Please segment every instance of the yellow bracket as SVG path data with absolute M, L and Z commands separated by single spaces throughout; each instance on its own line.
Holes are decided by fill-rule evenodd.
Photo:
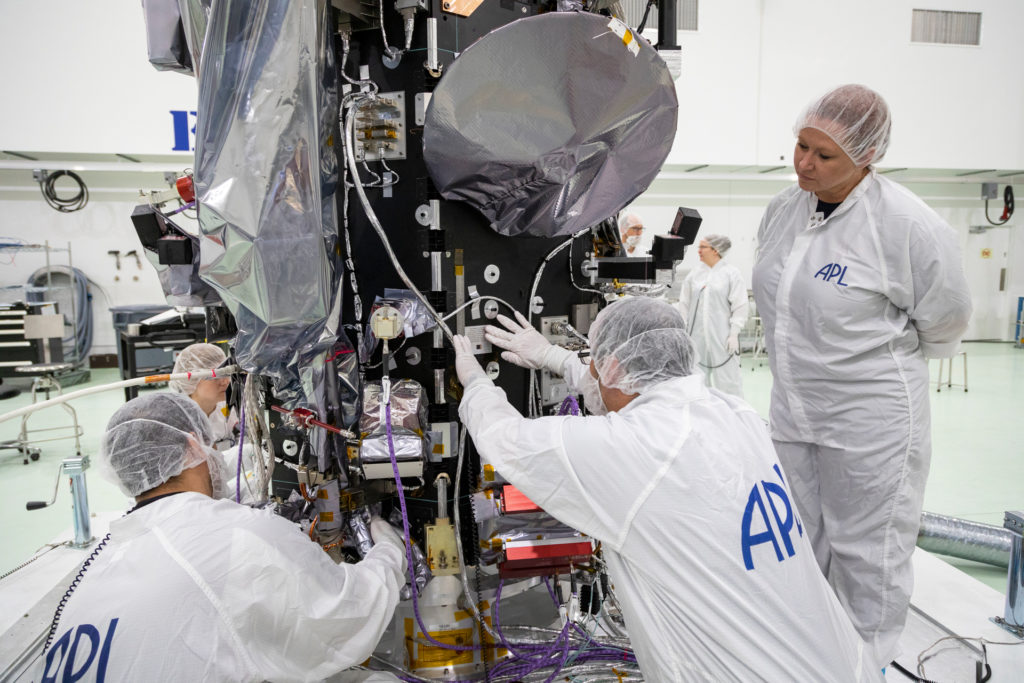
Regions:
M 482 4 L 483 0 L 443 0 L 442 7 L 444 11 L 461 16 L 468 17 Z

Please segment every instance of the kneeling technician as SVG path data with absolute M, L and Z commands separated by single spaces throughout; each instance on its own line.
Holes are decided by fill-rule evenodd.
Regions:
M 456 370 L 465 389 L 459 412 L 483 459 L 552 516 L 601 542 L 642 674 L 651 681 L 757 680 L 880 681 L 880 670 L 864 666 L 864 645 L 816 564 L 763 421 L 745 402 L 704 386 L 703 377 L 693 373 L 693 348 L 681 314 L 666 302 L 633 297 L 609 305 L 597 317 L 590 330 L 591 363 L 587 366 L 572 352 L 550 344 L 519 315 L 519 324 L 500 316 L 506 330 L 490 326 L 485 333 L 492 343 L 507 350 L 502 357 L 522 366 L 560 373 L 598 415 L 523 418 L 485 374 L 465 337 L 456 336 Z

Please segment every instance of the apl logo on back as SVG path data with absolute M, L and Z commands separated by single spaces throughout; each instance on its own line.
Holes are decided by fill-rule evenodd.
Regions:
M 774 467 L 780 483 L 763 480 L 752 487 L 743 515 L 741 544 L 744 563 L 747 570 L 754 570 L 753 549 L 762 544 L 771 544 L 776 559 L 779 563 L 796 554 L 791 536 L 794 524 L 799 537 L 802 537 L 802 525 L 791 502 L 780 467 L 777 463 Z M 759 553 L 759 557 L 765 557 L 765 553 Z
M 44 670 L 41 683 L 73 682 L 89 676 L 90 680 L 102 683 L 105 679 L 113 639 L 119 619 L 115 618 L 110 621 L 105 634 L 92 624 L 82 624 L 65 632 L 51 647 L 46 654 Z

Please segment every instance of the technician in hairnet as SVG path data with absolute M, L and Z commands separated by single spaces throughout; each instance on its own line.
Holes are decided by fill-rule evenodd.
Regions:
M 952 356 L 965 330 L 972 309 L 956 233 L 915 195 L 874 171 L 890 144 L 891 112 L 881 95 L 862 85 L 843 85 L 812 102 L 796 121 L 794 163 L 799 183 L 773 197 L 761 221 L 753 279 L 755 300 L 764 324 L 767 350 L 774 380 L 770 408 L 771 433 L 820 566 L 882 668 L 894 658 L 912 594 L 912 563 L 931 451 L 927 359 Z
M 231 446 L 234 439 L 234 429 L 238 422 L 237 415 L 226 406 L 226 391 L 230 383 L 229 377 L 219 377 L 203 379 L 190 378 L 169 381 L 169 389 L 190 397 L 200 406 L 210 422 L 215 447 L 222 450 Z M 220 346 L 207 343 L 195 343 L 183 349 L 176 358 L 172 372 L 176 374 L 191 373 L 219 368 L 226 361 L 226 354 Z
M 195 402 L 177 394 L 163 393 L 138 397 L 122 406 L 111 418 L 101 442 L 100 466 L 137 504 L 126 516 L 111 523 L 110 532 L 90 558 L 56 622 L 53 641 L 44 654 L 41 680 L 188 681 L 317 681 L 366 660 L 391 620 L 404 579 L 405 555 L 403 541 L 389 524 L 377 518 L 370 525 L 375 544 L 359 564 L 335 564 L 323 550 L 283 517 L 210 497 L 217 486 L 209 423 Z
M 644 231 L 644 225 L 640 217 L 633 213 L 627 213 L 620 218 L 619 223 L 619 230 L 624 252 L 626 256 L 639 256 L 643 253 L 637 250 L 641 241 Z
M 591 364 L 583 364 L 573 352 L 551 345 L 523 319 L 498 318 L 505 328 L 488 327 L 485 336 L 505 351 L 502 357 L 520 366 L 560 373 L 574 390 L 582 390 L 593 415 L 523 418 L 485 374 L 465 337 L 455 336 L 457 373 L 465 391 L 458 411 L 484 461 L 555 518 L 600 541 L 641 671 L 649 681 L 729 680 L 879 681 L 881 671 L 861 668 L 862 642 L 817 567 L 762 420 L 744 402 L 706 387 L 700 374 L 693 374 L 692 345 L 678 310 L 660 299 L 628 298 L 609 305 L 597 317 L 590 330 Z
M 732 245 L 729 237 L 712 233 L 700 240 L 698 247 L 700 264 L 688 274 L 680 289 L 679 309 L 687 323 L 695 348 L 696 362 L 705 377 L 707 384 L 722 391 L 743 398 L 739 356 L 739 334 L 746 321 L 748 312 L 748 297 L 746 285 L 738 268 L 722 260 Z

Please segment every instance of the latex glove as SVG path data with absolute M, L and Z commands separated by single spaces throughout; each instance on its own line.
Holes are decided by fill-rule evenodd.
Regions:
M 391 545 L 399 550 L 402 558 L 400 575 L 404 576 L 407 566 L 406 546 L 403 538 L 394 527 L 375 514 L 371 519 L 370 524 L 370 534 L 375 546 L 384 544 Z
M 456 335 L 452 338 L 455 351 L 455 368 L 459 379 L 465 389 L 469 389 L 471 385 L 483 381 L 491 382 L 484 370 L 476 359 L 473 350 L 472 344 L 466 336 Z
M 496 318 L 506 329 L 490 325 L 485 328 L 485 338 L 494 345 L 506 350 L 500 355 L 504 360 L 527 369 L 547 369 L 561 375 L 561 367 L 567 355 L 573 355 L 570 351 L 551 344 L 547 339 L 531 326 L 529 321 L 516 310 L 515 315 L 518 323 L 500 314 Z
M 393 526 L 378 516 L 372 516 L 370 523 L 370 531 L 371 537 L 375 545 L 382 544 L 390 544 L 401 549 L 404 554 L 405 546 L 404 539 Z
M 727 352 L 730 354 L 739 354 L 739 340 L 738 335 L 734 334 L 728 337 L 727 342 Z

